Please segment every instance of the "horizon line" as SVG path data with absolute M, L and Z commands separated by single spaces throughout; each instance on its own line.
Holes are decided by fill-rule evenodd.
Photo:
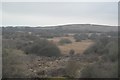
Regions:
M 68 24 L 63 24 L 51 25 L 43 25 L 45 26 L 40 25 L 34 26 L 36 25 L 1 25 L 1 27 L 23 27 L 21 26 L 28 27 L 48 27 L 59 26 L 72 25 L 93 25 L 106 26 L 119 26 L 117 25 L 112 25 L 106 24 L 102 24 L 90 23 L 80 23 L 82 24 L 76 23 L 66 23 Z

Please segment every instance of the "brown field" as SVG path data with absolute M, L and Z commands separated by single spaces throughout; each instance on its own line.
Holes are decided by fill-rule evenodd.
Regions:
M 50 39 L 48 40 L 52 41 L 57 44 L 60 49 L 63 55 L 64 54 L 69 54 L 69 52 L 72 48 L 75 52 L 75 54 L 80 54 L 84 52 L 87 48 L 91 46 L 94 42 L 90 40 L 84 40 L 80 42 L 75 42 L 74 38 L 72 37 L 56 37 L 52 39 Z M 60 45 L 58 44 L 59 40 L 63 39 L 61 38 L 66 38 L 71 40 L 72 42 L 73 43 L 62 45 Z
M 88 47 L 94 43 L 95 42 L 93 42 L 89 40 L 85 40 L 81 42 L 74 42 L 70 44 L 67 44 L 62 46 L 58 46 L 63 54 L 69 54 L 69 52 L 72 48 L 74 50 L 76 54 L 80 54 L 84 52 Z
M 76 42 L 75 41 L 73 37 L 55 37 L 51 39 L 47 39 L 51 41 L 52 41 L 57 44 L 59 41 L 60 40 L 64 38 L 64 39 L 68 39 L 72 41 L 72 42 Z

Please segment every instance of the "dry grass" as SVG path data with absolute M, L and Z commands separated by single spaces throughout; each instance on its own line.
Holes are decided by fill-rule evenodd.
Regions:
M 57 44 L 61 39 L 68 39 L 72 41 L 73 43 L 75 41 L 73 37 L 53 37 L 55 38 L 49 39 L 47 40 L 52 41 Z
M 72 48 L 74 50 L 76 54 L 80 54 L 84 52 L 89 46 L 93 44 L 93 42 L 89 40 L 85 40 L 81 42 L 73 42 L 73 43 L 61 46 L 58 46 L 64 55 L 65 54 L 69 54 L 69 52 Z
M 69 52 L 72 48 L 74 50 L 76 54 L 80 54 L 84 52 L 87 48 L 91 46 L 94 42 L 90 40 L 84 40 L 80 42 L 75 42 L 74 38 L 72 37 L 56 37 L 52 39 L 50 39 L 48 40 L 55 42 L 53 43 L 57 44 L 60 49 L 63 55 L 64 54 L 69 54 Z M 72 43 L 63 45 L 60 45 L 58 44 L 59 40 L 64 39 L 62 38 L 68 39 L 72 41 Z

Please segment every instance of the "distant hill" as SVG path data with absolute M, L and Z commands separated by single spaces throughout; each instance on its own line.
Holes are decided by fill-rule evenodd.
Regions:
M 60 25 L 56 26 L 54 26 L 52 27 L 58 28 L 58 27 L 63 29 L 66 30 L 66 29 L 69 30 L 74 30 L 87 31 L 94 31 L 103 32 L 116 31 L 118 30 L 118 26 L 112 26 L 102 25 L 88 24 L 69 24 L 67 25 L 62 25 L 58 26 Z
M 118 26 L 113 26 L 103 25 L 89 24 L 66 24 L 68 25 L 63 25 L 51 26 L 47 26 L 43 27 L 39 26 L 35 27 L 29 26 L 6 26 L 8 29 L 8 31 L 12 31 L 10 30 L 14 31 L 12 30 L 19 31 L 30 31 L 41 32 L 42 30 L 42 32 L 46 31 L 57 32 L 74 32 L 72 33 L 77 32 L 87 32 L 91 31 L 96 32 L 108 32 L 113 31 L 111 32 L 115 31 L 114 32 L 118 31 Z

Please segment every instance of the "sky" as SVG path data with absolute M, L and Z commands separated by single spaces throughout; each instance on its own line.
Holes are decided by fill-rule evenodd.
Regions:
M 52 26 L 56 25 L 73 24 L 93 24 L 106 25 L 110 25 L 115 26 L 113 25 L 118 25 L 118 3 L 116 2 L 3 2 L 2 4 L 2 8 L 1 7 L 0 9 L 2 9 L 2 24 L 4 26 L 39 26 Z

